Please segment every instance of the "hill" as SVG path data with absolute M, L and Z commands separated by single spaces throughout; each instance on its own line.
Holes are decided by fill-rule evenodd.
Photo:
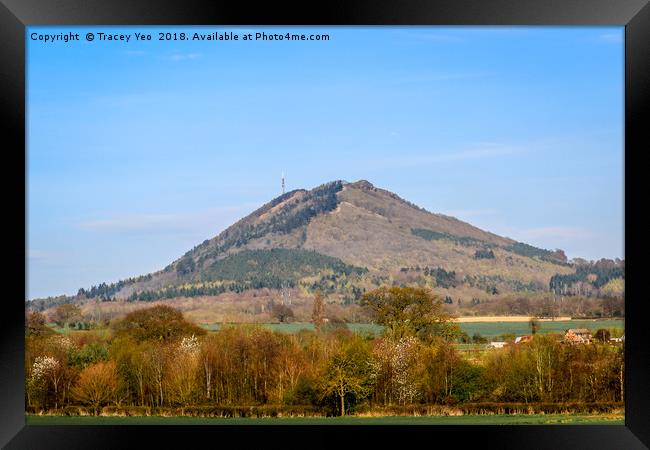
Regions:
M 385 284 L 416 284 L 430 287 L 449 298 L 461 298 L 480 302 L 481 298 L 512 293 L 558 291 L 558 286 L 582 280 L 589 269 L 575 269 L 561 250 L 552 251 L 539 248 L 485 231 L 453 217 L 432 213 L 364 180 L 349 183 L 340 180 L 327 183 L 310 190 L 298 189 L 277 197 L 232 225 L 216 236 L 198 245 L 160 271 L 112 284 L 103 284 L 79 291 L 78 298 L 122 299 L 147 301 L 181 297 L 212 296 L 230 292 L 239 293 L 254 289 L 291 287 L 307 295 L 317 289 L 346 303 L 354 303 L 364 291 Z M 621 269 L 602 284 L 622 275 Z

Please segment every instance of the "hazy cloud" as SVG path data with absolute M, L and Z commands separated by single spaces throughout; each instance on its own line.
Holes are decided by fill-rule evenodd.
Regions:
M 488 222 L 480 224 L 478 226 L 505 237 L 529 244 L 546 248 L 556 248 L 567 244 L 572 245 L 579 241 L 584 242 L 598 238 L 599 235 L 593 231 L 582 227 L 568 226 L 552 226 L 529 228 L 524 229 L 511 227 L 505 224 L 500 220 L 497 222 L 490 220 Z
M 29 267 L 45 267 L 49 269 L 59 268 L 66 264 L 69 260 L 68 255 L 61 252 L 30 248 L 31 249 L 27 249 L 27 259 L 26 261 Z
M 179 53 L 175 53 L 167 56 L 163 59 L 167 59 L 173 61 L 181 61 L 195 59 L 200 57 L 202 55 L 199 53 L 185 53 L 187 54 Z
M 523 242 L 539 247 L 552 250 L 558 248 L 563 249 L 569 258 L 578 257 L 595 260 L 605 257 L 613 258 L 618 257 L 623 257 L 622 243 L 618 236 L 581 227 L 567 226 L 549 226 L 522 230 L 510 234 L 511 237 Z
M 596 255 L 594 249 L 602 245 L 607 238 L 591 230 L 582 227 L 562 226 L 549 226 L 515 231 L 509 234 L 510 237 L 522 242 L 542 248 L 552 250 L 558 248 L 563 249 L 569 257 L 576 257 L 597 258 L 605 256 L 604 254 Z
M 154 95 L 148 94 L 113 94 L 109 95 L 105 95 L 92 97 L 90 101 L 104 107 L 123 107 L 146 103 L 158 97 Z
M 496 209 L 488 208 L 482 209 L 473 209 L 457 210 L 453 210 L 443 211 L 442 214 L 458 218 L 465 218 L 482 216 L 495 214 L 498 212 Z
M 424 71 L 422 72 L 409 74 L 404 76 L 396 76 L 390 83 L 394 85 L 413 83 L 433 83 L 437 82 L 458 80 L 483 78 L 493 76 L 496 74 L 489 72 L 430 72 Z
M 622 33 L 607 33 L 600 35 L 598 38 L 599 41 L 605 43 L 613 43 L 618 44 L 623 43 L 624 38 Z
M 35 249 L 28 249 L 27 253 L 28 259 L 32 260 L 33 261 L 41 261 L 46 260 L 50 257 L 49 253 L 41 250 Z
M 440 153 L 433 152 L 429 155 L 421 155 L 415 156 L 403 155 L 398 158 L 388 158 L 375 160 L 373 164 L 374 168 L 399 168 L 418 167 L 423 165 L 444 162 L 462 161 L 494 158 L 525 153 L 524 149 L 519 147 L 503 146 L 490 144 L 456 152 Z
M 519 148 L 510 147 L 490 146 L 490 147 L 444 154 L 436 155 L 432 155 L 428 157 L 422 158 L 422 162 L 435 162 L 448 161 L 469 160 L 489 158 L 515 154 L 524 152 Z
M 537 240 L 546 240 L 565 241 L 570 240 L 572 241 L 582 239 L 590 239 L 596 236 L 592 231 L 578 227 L 567 227 L 557 226 L 555 227 L 546 227 L 523 230 L 518 233 L 522 239 Z
M 231 224 L 260 205 L 255 203 L 232 207 L 216 208 L 187 213 L 173 214 L 136 214 L 122 215 L 101 219 L 84 221 L 78 224 L 79 229 L 96 232 L 113 233 L 151 233 L 204 232 L 211 229 L 216 231 Z

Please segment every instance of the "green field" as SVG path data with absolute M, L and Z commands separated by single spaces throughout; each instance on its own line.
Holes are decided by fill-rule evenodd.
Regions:
M 563 425 L 625 425 L 623 416 L 617 415 L 541 414 L 542 415 L 477 415 L 455 416 L 420 416 L 416 417 L 406 416 L 376 417 L 308 417 L 286 418 L 229 418 L 136 416 L 132 417 L 84 416 L 48 416 L 26 415 L 26 425 L 548 425 L 552 424 Z
M 497 338 L 504 334 L 513 334 L 517 336 L 530 334 L 530 327 L 528 322 L 468 322 L 459 324 L 460 329 L 471 337 L 477 333 L 486 338 Z M 624 331 L 624 319 L 595 319 L 588 320 L 541 321 L 539 333 L 561 333 L 570 328 L 588 328 L 594 332 L 601 328 Z M 313 324 L 309 323 L 295 322 L 297 323 L 266 323 L 261 325 L 273 331 L 289 333 L 297 333 L 301 330 L 314 330 Z M 351 323 L 346 325 L 351 331 L 359 333 L 368 333 L 374 335 L 379 335 L 384 327 L 379 325 L 367 323 Z M 213 331 L 222 328 L 223 324 L 214 323 L 200 325 L 208 330 Z M 60 328 L 53 324 L 47 324 L 60 333 L 68 333 L 75 330 L 67 328 Z
M 503 334 L 513 334 L 517 336 L 530 334 L 530 327 L 528 322 L 479 322 L 471 323 L 459 323 L 462 331 L 472 336 L 476 333 L 488 338 L 496 338 Z M 600 328 L 624 330 L 624 319 L 603 319 L 601 320 L 579 320 L 557 321 L 546 321 L 540 322 L 540 333 L 561 333 L 570 328 L 588 328 L 594 332 Z M 262 326 L 275 331 L 290 333 L 296 333 L 302 330 L 314 330 L 313 323 L 279 323 L 275 324 L 269 323 Z M 365 332 L 378 335 L 384 327 L 374 324 L 358 324 L 347 324 L 350 330 L 356 332 Z M 201 324 L 205 328 L 212 331 L 220 328 L 222 324 Z
M 470 336 L 478 333 L 485 337 L 497 337 L 503 334 L 513 334 L 516 336 L 530 334 L 531 330 L 528 322 L 477 322 L 475 323 L 460 323 L 460 328 Z M 545 321 L 539 322 L 540 326 L 539 333 L 564 333 L 567 329 L 574 328 L 589 328 L 593 333 L 600 328 L 624 330 L 624 319 L 603 319 L 601 320 L 579 320 L 557 321 Z

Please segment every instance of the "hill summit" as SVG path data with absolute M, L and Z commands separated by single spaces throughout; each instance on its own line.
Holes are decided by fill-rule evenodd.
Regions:
M 552 276 L 574 273 L 562 251 L 544 250 L 485 231 L 453 217 L 432 213 L 365 180 L 350 183 L 338 179 L 309 190 L 297 189 L 277 197 L 235 223 L 213 238 L 198 245 L 160 271 L 109 285 L 103 284 L 90 290 L 80 290 L 80 295 L 137 300 L 149 300 L 182 296 L 210 295 L 264 288 L 301 287 L 308 290 L 318 289 L 347 298 L 358 297 L 361 291 L 384 284 L 422 284 L 447 291 L 465 288 L 496 291 L 547 290 Z

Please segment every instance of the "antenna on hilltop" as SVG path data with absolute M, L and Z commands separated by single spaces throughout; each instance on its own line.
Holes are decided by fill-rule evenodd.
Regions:
M 282 173 L 281 181 L 282 193 L 284 196 L 285 192 L 285 182 L 284 173 Z

